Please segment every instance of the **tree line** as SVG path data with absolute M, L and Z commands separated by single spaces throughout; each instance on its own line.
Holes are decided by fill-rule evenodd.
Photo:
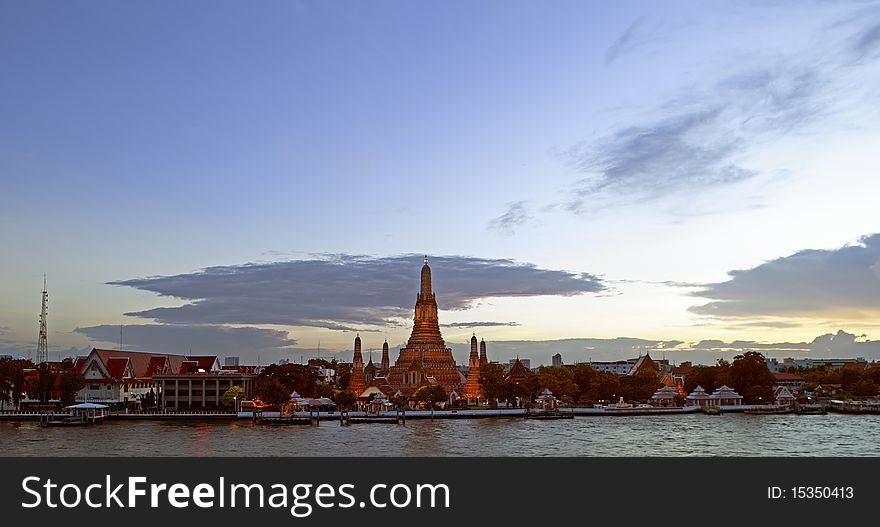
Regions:
M 54 399 L 59 399 L 63 404 L 67 405 L 75 403 L 77 393 L 85 387 L 85 379 L 82 373 L 75 369 L 73 359 L 67 358 L 59 363 L 42 363 L 36 366 L 31 360 L 23 359 L 0 359 L 0 411 L 8 405 L 17 409 L 24 397 L 46 403 Z

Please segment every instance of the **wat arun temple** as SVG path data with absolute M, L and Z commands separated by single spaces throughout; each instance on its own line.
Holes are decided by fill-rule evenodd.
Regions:
M 440 330 L 436 297 L 433 291 L 431 269 L 426 255 L 421 272 L 420 289 L 415 303 L 412 333 L 405 347 L 401 348 L 396 362 L 390 367 L 387 340 L 383 345 L 382 359 L 378 367 L 371 361 L 364 367 L 360 336 L 355 337 L 351 379 L 348 389 L 361 399 L 373 395 L 391 397 L 398 394 L 408 397 L 423 386 L 441 385 L 448 394 L 476 403 L 480 400 L 480 367 L 487 362 L 486 343 L 481 341 L 479 355 L 476 336 L 472 336 L 467 376 L 459 370 L 452 353 L 452 349 L 446 346 Z

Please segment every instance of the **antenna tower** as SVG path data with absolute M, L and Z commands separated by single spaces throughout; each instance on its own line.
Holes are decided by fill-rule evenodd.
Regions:
M 41 308 L 41 312 L 39 320 L 39 333 L 37 351 L 37 363 L 39 364 L 48 362 L 49 358 L 48 353 L 47 328 L 48 296 L 45 273 L 44 275 L 44 284 L 42 292 Z

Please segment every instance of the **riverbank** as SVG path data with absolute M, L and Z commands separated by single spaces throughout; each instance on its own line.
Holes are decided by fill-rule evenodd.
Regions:
M 152 412 L 139 412 L 137 413 L 112 413 L 108 415 L 108 420 L 121 421 L 139 421 L 143 420 L 168 421 L 222 421 L 253 420 L 254 416 L 251 412 Z M 637 416 L 695 414 L 701 412 L 701 408 L 696 406 L 676 407 L 603 407 L 577 407 L 560 409 L 560 413 L 583 417 L 608 416 Z M 527 414 L 527 410 L 522 408 L 506 408 L 488 409 L 446 410 L 407 410 L 404 415 L 406 419 L 479 419 L 502 418 L 524 418 Z M 297 412 L 283 416 L 298 419 L 315 418 L 326 421 L 338 421 L 341 415 L 340 411 L 322 411 L 320 412 Z M 46 417 L 47 412 L 2 412 L 0 416 L 0 420 L 13 421 L 39 420 Z M 767 405 L 720 406 L 722 413 L 736 413 L 777 408 Z M 397 415 L 395 411 L 388 411 L 377 414 L 360 411 L 350 411 L 347 415 L 351 418 L 379 417 L 392 419 Z M 283 417 L 279 412 L 262 412 L 262 418 L 276 418 Z M 50 413 L 50 415 L 60 416 L 69 415 L 64 412 Z M 533 415 L 538 414 L 538 410 L 532 410 Z

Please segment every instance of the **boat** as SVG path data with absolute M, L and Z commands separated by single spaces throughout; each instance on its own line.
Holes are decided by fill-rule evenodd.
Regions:
M 722 414 L 722 410 L 720 408 L 716 407 L 704 407 L 703 409 L 703 413 L 707 415 L 720 415 Z

